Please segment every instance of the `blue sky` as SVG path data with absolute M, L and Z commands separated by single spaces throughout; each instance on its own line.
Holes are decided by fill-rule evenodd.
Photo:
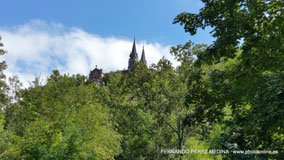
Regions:
M 126 37 L 131 38 L 135 35 L 138 40 L 146 40 L 150 42 L 158 42 L 167 45 L 173 45 L 185 43 L 189 39 L 190 39 L 197 43 L 211 43 L 212 39 L 209 35 L 207 31 L 200 31 L 197 35 L 192 37 L 187 33 L 184 32 L 183 27 L 177 24 L 173 25 L 172 22 L 176 15 L 184 11 L 198 13 L 199 10 L 203 5 L 200 0 L 85 0 L 81 1 L 75 0 L 24 0 L 11 0 L 1 2 L 0 26 L 6 26 L 8 27 L 26 23 L 31 20 L 42 20 L 48 22 L 60 23 L 66 26 L 80 28 L 89 33 L 99 35 L 103 37 L 115 36 L 116 37 Z
M 81 1 L 75 0 L 11 0 L 1 2 L 0 27 L 0 35 L 4 44 L 4 48 L 9 53 L 1 57 L 8 63 L 8 69 L 4 71 L 7 76 L 17 75 L 26 87 L 37 75 L 45 78 L 50 74 L 52 70 L 56 69 L 63 73 L 88 75 L 90 71 L 97 65 L 105 72 L 113 71 L 120 69 L 127 68 L 128 60 L 131 49 L 134 35 L 136 38 L 138 53 L 141 55 L 143 43 L 145 46 L 146 58 L 149 65 L 156 63 L 164 56 L 172 62 L 174 66 L 179 65 L 169 53 L 170 46 L 182 44 L 190 40 L 196 43 L 205 43 L 210 44 L 213 40 L 209 33 L 209 30 L 204 31 L 200 30 L 195 36 L 190 36 L 189 33 L 185 33 L 182 26 L 172 23 L 176 15 L 184 11 L 197 13 L 203 5 L 199 0 L 85 0 Z

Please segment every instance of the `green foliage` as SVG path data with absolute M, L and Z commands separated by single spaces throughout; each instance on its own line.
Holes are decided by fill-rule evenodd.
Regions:
M 217 142 L 222 130 L 221 126 L 217 124 L 218 125 L 215 125 L 213 130 L 211 131 L 210 132 L 208 139 L 202 139 L 202 137 L 198 136 L 193 137 L 189 137 L 185 148 L 189 150 L 190 152 L 190 154 L 186 154 L 184 157 L 184 159 L 193 160 L 201 160 L 199 159 L 206 160 L 220 160 L 222 159 L 222 155 L 218 154 L 209 154 L 208 151 L 210 150 L 217 149 L 221 149 L 219 148 L 214 148 L 216 147 L 218 142 Z M 207 151 L 207 154 L 203 154 L 197 153 L 197 150 L 202 151 Z M 192 150 L 192 154 L 191 152 Z
M 111 74 L 107 76 L 106 87 L 109 92 L 103 99 L 103 103 L 110 108 L 113 115 L 113 119 L 118 125 L 118 132 L 123 135 L 122 146 L 123 153 L 116 159 L 167 159 L 169 155 L 164 154 L 160 154 L 161 149 L 166 148 L 183 148 L 186 141 L 186 138 L 189 134 L 189 128 L 187 125 L 183 125 L 183 120 L 186 115 L 188 109 L 184 107 L 184 99 L 186 91 L 186 86 L 180 79 L 169 61 L 165 59 L 161 59 L 157 65 L 153 65 L 148 69 L 146 65 L 142 63 L 136 63 L 132 71 L 126 75 L 116 74 Z
M 5 79 L 6 77 L 4 73 L 3 72 L 7 67 L 6 63 L 7 62 L 3 61 L 1 62 L 0 63 L 0 110 L 4 108 L 7 104 L 8 101 L 8 97 L 6 93 L 7 93 L 8 87 L 6 83 L 5 84 Z M 3 43 L 1 43 L 1 36 L 0 38 L 0 56 L 5 54 L 6 52 L 6 51 L 2 49 L 3 45 Z
M 147 74 L 147 68 L 141 64 L 135 64 L 135 67 L 132 72 L 127 75 L 123 75 L 119 73 L 108 74 L 105 84 L 107 84 L 106 89 L 110 92 L 101 99 L 106 106 L 109 107 L 111 112 L 113 116 L 113 120 L 117 125 L 118 132 L 123 136 L 121 145 L 122 149 L 122 153 L 116 159 L 141 159 L 154 157 L 155 151 L 154 145 L 153 141 L 154 135 L 152 130 L 154 121 L 152 116 L 150 112 L 144 107 L 143 101 L 139 100 L 136 96 L 140 93 L 141 89 L 137 83 L 143 83 L 143 81 L 136 81 L 138 77 L 147 80 L 143 75 Z M 142 72 L 138 72 L 139 69 Z
M 18 147 L 15 146 L 18 144 L 19 137 L 14 134 L 14 133 L 9 131 L 5 129 L 5 122 L 6 124 L 5 117 L 5 109 L 7 108 L 8 102 L 9 99 L 7 94 L 9 89 L 8 86 L 5 81 L 6 76 L 5 76 L 3 72 L 7 67 L 5 61 L 1 61 L 3 62 L 0 62 L 0 159 L 6 160 L 15 159 L 19 159 L 19 153 L 20 151 Z M 0 48 L 0 56 L 6 53 L 6 51 Z M 3 47 L 3 45 L 0 41 L 0 47 Z M 1 41 L 1 36 L 0 39 Z
M 241 41 L 243 41 L 242 48 L 243 48 L 243 52 L 241 56 L 244 61 L 244 67 L 259 69 L 279 69 L 278 66 L 282 64 L 283 60 L 283 42 L 283 16 L 283 1 L 264 1 L 260 0 L 256 1 L 251 1 L 241 0 L 235 1 L 231 0 L 227 1 L 203 0 L 205 6 L 201 9 L 199 14 L 186 13 L 186 12 L 180 14 L 175 18 L 174 23 L 179 23 L 184 26 L 186 32 L 188 32 L 192 35 L 196 34 L 196 30 L 200 28 L 204 29 L 209 26 L 213 27 L 212 34 L 216 39 L 216 41 L 209 48 L 206 53 L 202 55 L 198 55 L 198 59 L 209 63 L 212 62 L 219 62 L 221 57 L 229 58 L 233 58 Z
M 213 108 L 209 115 L 218 115 L 207 122 L 214 122 L 215 118 L 225 125 L 224 132 L 219 139 L 220 148 L 248 150 L 276 150 L 282 153 L 283 149 L 283 126 L 281 122 L 283 122 L 282 96 L 283 84 L 283 52 L 284 50 L 283 41 L 284 26 L 283 1 L 248 1 L 244 0 L 232 1 L 221 1 L 203 0 L 205 5 L 198 14 L 187 13 L 185 12 L 178 15 L 173 23 L 179 23 L 185 27 L 185 31 L 192 35 L 196 34 L 198 28 L 204 29 L 208 26 L 213 27 L 212 34 L 217 40 L 203 52 L 196 55 L 197 59 L 196 61 L 198 69 L 202 71 L 207 66 L 214 69 L 205 72 L 209 78 L 206 86 L 200 89 L 205 91 L 197 96 L 192 96 L 199 92 L 190 92 L 191 96 L 187 98 L 188 102 L 199 103 L 199 107 L 196 108 L 201 118 L 192 121 L 200 123 L 203 118 L 208 119 L 208 109 Z M 267 159 L 271 158 L 281 159 L 281 154 L 271 155 L 267 154 L 257 155 L 252 154 L 250 155 L 228 155 L 223 158 L 230 159 L 253 159 L 258 158 Z M 231 114 L 230 118 L 226 117 L 223 123 L 223 107 L 231 107 Z M 199 77 L 195 82 L 199 87 L 203 83 Z M 224 67 L 219 68 L 213 67 L 220 64 Z M 196 98 L 199 101 L 191 101 Z M 200 106 L 204 103 L 204 107 Z
M 13 96 L 9 104 L 7 93 L 8 88 L 4 81 L 3 71 L 6 66 L 4 62 L 0 63 L 0 98 L 1 102 L 0 123 L 0 159 L 7 159 L 150 159 L 282 159 L 281 154 L 270 155 L 266 154 L 259 155 L 223 154 L 225 155 L 178 154 L 170 155 L 161 153 L 161 149 L 201 149 L 246 150 L 276 150 L 282 153 L 284 146 L 283 128 L 284 80 L 283 72 L 284 48 L 284 17 L 283 11 L 284 1 L 253 1 L 241 0 L 233 1 L 203 0 L 205 5 L 198 14 L 182 13 L 177 16 L 173 23 L 179 23 L 185 27 L 185 31 L 195 35 L 198 28 L 212 27 L 212 36 L 217 40 L 211 45 L 195 44 L 190 41 L 184 44 L 171 48 L 170 52 L 180 64 L 175 69 L 169 60 L 163 58 L 157 63 L 148 68 L 145 64 L 137 62 L 131 72 L 126 74 L 118 72 L 111 73 L 103 77 L 101 85 L 94 83 L 84 76 L 78 75 L 62 75 L 55 69 L 44 85 L 36 78 L 30 88 L 20 89 L 20 84 L 16 77 L 12 79 L 10 87 Z M 6 52 L 0 50 L 1 55 Z
M 19 141 L 20 137 L 17 136 L 11 132 L 4 129 L 4 114 L 2 110 L 0 110 L 0 159 L 7 160 L 14 159 L 18 159 L 20 158 L 19 153 L 20 153 L 20 149 L 17 145 Z
M 113 159 L 120 151 L 120 141 L 121 137 L 116 131 L 114 127 L 114 123 L 110 121 L 111 117 L 107 108 L 102 107 L 97 98 L 100 95 L 96 92 L 98 85 L 89 83 L 85 77 L 78 75 L 70 77 L 66 75 L 60 75 L 59 71 L 54 71 L 48 80 L 47 84 L 41 85 L 36 79 L 33 86 L 27 89 L 22 90 L 18 93 L 20 97 L 19 101 L 9 106 L 6 110 L 6 125 L 8 130 L 13 132 L 20 136 L 20 142 L 14 146 L 20 148 L 20 156 L 24 159 Z

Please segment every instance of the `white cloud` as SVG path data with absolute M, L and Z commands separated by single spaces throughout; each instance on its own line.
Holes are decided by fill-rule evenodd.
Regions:
M 47 77 L 53 69 L 58 69 L 61 73 L 78 74 L 88 75 L 90 70 L 94 68 L 98 64 L 98 68 L 102 68 L 104 72 L 114 71 L 118 69 L 122 69 L 127 68 L 129 56 L 132 47 L 133 39 L 110 37 L 103 37 L 85 32 L 82 29 L 66 27 L 60 24 L 52 23 L 48 23 L 38 20 L 34 20 L 26 24 L 15 26 L 11 28 L 4 27 L 0 27 L 0 34 L 4 45 L 4 49 L 8 51 L 7 55 L 2 56 L 8 65 L 8 69 L 4 72 L 9 76 L 14 75 L 18 75 L 24 86 L 28 86 L 29 82 L 33 81 L 35 76 Z M 144 41 L 146 57 L 148 64 L 156 63 L 164 56 L 176 64 L 174 61 L 172 56 L 170 56 L 169 51 L 170 46 L 163 46 L 158 43 L 148 43 Z M 143 42 L 141 41 L 137 41 L 137 51 L 141 57 Z

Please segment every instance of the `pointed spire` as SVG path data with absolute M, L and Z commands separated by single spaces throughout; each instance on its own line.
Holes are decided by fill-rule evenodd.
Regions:
M 136 47 L 135 36 L 134 39 L 132 50 L 129 56 L 130 56 L 128 63 L 128 71 L 130 72 L 134 66 L 135 61 L 138 61 L 138 55 L 136 49 Z
M 143 48 L 140 62 L 141 62 L 147 65 L 147 63 L 145 55 L 144 45 L 143 43 Z
M 134 38 L 133 47 L 132 48 L 132 52 L 130 54 L 130 58 L 138 60 L 136 59 L 138 59 L 138 55 L 136 50 L 136 46 L 135 37 Z

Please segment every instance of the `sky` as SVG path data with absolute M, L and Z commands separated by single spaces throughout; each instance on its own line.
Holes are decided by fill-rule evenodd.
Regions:
M 202 2 L 198 0 L 108 0 L 86 0 L 82 1 L 74 0 L 44 0 L 40 1 L 36 0 L 10 0 L 1 2 L 0 29 L 1 42 L 4 43 L 4 49 L 9 52 L 5 55 L 0 57 L 0 61 L 5 60 L 8 65 L 5 74 L 9 76 L 17 75 L 26 87 L 36 76 L 47 77 L 53 69 L 58 69 L 61 73 L 78 74 L 83 74 L 87 76 L 92 69 L 97 65 L 105 72 L 113 71 L 120 69 L 127 68 L 129 54 L 131 50 L 134 36 L 135 36 L 137 44 L 137 52 L 141 55 L 143 43 L 145 46 L 145 51 L 148 64 L 156 63 L 164 56 L 172 61 L 175 66 L 177 64 L 169 53 L 170 47 L 175 45 L 182 44 L 190 40 L 196 43 L 203 43 L 210 44 L 213 40 L 209 33 L 210 29 L 203 30 L 199 30 L 196 36 L 190 36 L 189 33 L 185 33 L 183 27 L 178 24 L 172 24 L 174 17 L 183 11 L 194 13 L 198 13 L 199 9 L 203 6 Z

